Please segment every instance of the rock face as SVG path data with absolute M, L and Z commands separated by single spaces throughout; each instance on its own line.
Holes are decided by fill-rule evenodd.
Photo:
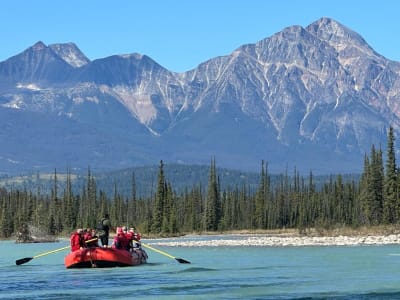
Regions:
M 219 166 L 258 171 L 262 159 L 268 161 L 270 171 L 281 172 L 294 166 L 306 172 L 310 170 L 319 173 L 361 171 L 364 152 L 369 152 L 373 144 L 385 147 L 388 127 L 392 125 L 398 135 L 400 127 L 400 63 L 388 60 L 377 53 L 356 33 L 330 18 L 322 18 L 306 27 L 292 26 L 254 44 L 243 45 L 228 55 L 211 59 L 184 73 L 174 73 L 164 68 L 147 56 L 138 54 L 118 55 L 91 61 L 73 44 L 46 45 L 40 42 L 0 64 L 0 137 L 3 142 L 0 151 L 0 169 L 7 172 L 37 169 L 44 170 L 59 167 L 113 169 L 145 164 L 155 164 L 161 159 L 169 162 L 208 163 L 214 155 Z
M 45 233 L 41 230 L 37 228 L 30 225 L 24 224 L 17 230 L 16 235 L 16 243 L 41 243 L 56 242 L 58 241 L 57 237 L 53 235 L 49 235 Z

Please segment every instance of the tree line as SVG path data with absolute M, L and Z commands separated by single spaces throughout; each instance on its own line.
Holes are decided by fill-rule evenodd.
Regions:
M 330 228 L 340 226 L 350 226 L 355 227 L 367 225 L 396 224 L 400 222 L 400 171 L 396 164 L 393 127 L 388 130 L 386 162 L 383 158 L 383 151 L 372 144 L 370 154 L 365 154 L 363 171 L 359 180 L 343 180 L 343 175 L 331 175 L 327 181 L 321 185 L 315 185 L 313 172 L 303 177 L 296 168 L 292 174 L 282 173 L 276 183 L 272 184 L 267 163 L 262 160 L 258 186 L 255 192 L 245 184 L 222 188 L 214 157 L 211 161 L 207 186 L 200 183 L 189 186 L 178 194 L 165 175 L 165 166 L 162 160 L 158 168 L 158 178 L 155 191 L 152 195 L 138 197 L 134 171 L 131 175 L 131 194 L 127 196 L 120 193 L 118 185 L 114 182 L 113 195 L 108 195 L 99 187 L 89 167 L 85 183 L 79 192 L 74 191 L 70 173 L 68 170 L 65 187 L 60 191 L 56 169 L 54 173 L 51 193 L 42 194 L 40 189 L 0 189 L 0 238 L 9 238 L 21 228 L 27 225 L 35 226 L 52 235 L 68 234 L 78 228 L 94 227 L 106 212 L 110 215 L 113 225 L 136 226 L 143 233 L 149 235 L 168 236 L 191 232 L 207 232 L 252 229 L 270 229 L 295 228 L 302 230 L 309 228 Z

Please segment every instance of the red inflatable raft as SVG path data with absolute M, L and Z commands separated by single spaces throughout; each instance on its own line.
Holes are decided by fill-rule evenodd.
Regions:
M 121 249 L 109 248 L 97 247 L 92 248 L 86 248 L 69 253 L 65 258 L 64 261 L 66 268 L 89 268 L 96 267 L 100 268 L 113 267 L 120 267 L 140 265 L 141 264 L 146 263 L 148 257 L 146 252 L 142 249 L 136 248 L 129 251 Z

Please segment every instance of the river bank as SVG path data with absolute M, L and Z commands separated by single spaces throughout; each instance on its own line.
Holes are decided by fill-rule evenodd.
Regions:
M 363 236 L 336 236 L 332 237 L 322 236 L 274 236 L 258 234 L 257 235 L 245 234 L 232 234 L 230 235 L 223 235 L 224 239 L 221 239 L 221 235 L 208 235 L 206 240 L 197 239 L 198 236 L 186 236 L 187 240 L 181 238 L 179 241 L 171 240 L 170 238 L 160 239 L 156 241 L 149 240 L 151 244 L 160 246 L 183 247 L 199 247 L 206 246 L 211 247 L 234 246 L 265 246 L 269 247 L 306 246 L 348 246 L 371 245 L 381 245 L 400 244 L 400 234 Z
M 154 245 L 177 247 L 200 247 L 204 246 L 213 247 L 236 246 L 285 247 L 289 246 L 293 247 L 306 246 L 348 246 L 371 245 L 383 245 L 400 244 L 400 229 L 396 226 L 378 226 L 376 227 L 364 227 L 355 229 L 349 228 L 338 228 L 330 230 L 322 230 L 310 229 L 303 231 L 299 231 L 294 229 L 290 229 L 259 231 L 248 231 L 226 232 L 219 234 L 212 233 L 192 234 L 188 234 L 179 239 L 171 238 L 149 239 L 150 243 Z
M 320 229 L 310 228 L 306 230 L 290 229 L 264 230 L 247 230 L 223 232 L 206 232 L 186 233 L 178 237 L 166 237 L 142 235 L 142 240 L 146 243 L 159 246 L 184 247 L 201 247 L 205 246 L 212 247 L 244 246 L 275 247 L 282 247 L 321 246 L 348 246 L 371 245 L 393 245 L 400 244 L 400 227 L 392 225 L 393 226 L 380 226 L 352 228 L 344 227 L 329 229 Z M 70 236 L 59 236 L 58 239 L 63 240 L 68 240 Z M 109 240 L 114 238 L 112 233 Z

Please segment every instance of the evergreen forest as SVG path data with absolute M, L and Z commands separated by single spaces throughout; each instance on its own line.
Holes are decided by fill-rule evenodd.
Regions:
M 73 187 L 72 173 L 68 172 L 65 186 L 60 190 L 57 171 L 52 175 L 52 187 L 50 193 L 42 193 L 40 189 L 14 188 L 0 188 L 0 238 L 10 238 L 19 230 L 27 225 L 36 227 L 51 235 L 68 235 L 77 228 L 95 227 L 104 214 L 109 213 L 113 226 L 135 226 L 142 234 L 156 236 L 173 236 L 188 233 L 215 232 L 235 230 L 275 229 L 292 228 L 303 230 L 310 228 L 332 228 L 346 226 L 355 227 L 388 224 L 398 224 L 400 220 L 400 172 L 396 164 L 393 127 L 388 132 L 386 153 L 372 144 L 370 152 L 365 154 L 362 175 L 357 179 L 345 180 L 343 175 L 332 175 L 322 184 L 316 184 L 313 172 L 304 177 L 295 169 L 292 174 L 284 173 L 272 182 L 267 163 L 262 160 L 260 169 L 259 182 L 255 188 L 244 184 L 222 185 L 217 169 L 215 158 L 211 159 L 206 187 L 200 181 L 177 191 L 165 174 L 165 165 L 163 161 L 159 163 L 157 180 L 153 194 L 139 196 L 134 171 L 130 177 L 130 194 L 120 193 L 120 188 L 116 182 L 111 195 L 98 187 L 96 179 L 89 167 L 85 182 L 78 190 Z

